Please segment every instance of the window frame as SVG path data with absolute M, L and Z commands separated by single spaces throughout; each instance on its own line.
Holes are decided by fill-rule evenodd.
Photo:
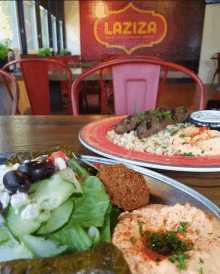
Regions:
M 66 38 L 65 21 L 63 17 L 61 21 L 59 15 L 59 1 L 63 0 L 55 0 L 56 5 L 55 14 L 54 16 L 56 20 L 56 38 L 53 35 L 53 26 L 51 8 L 51 0 L 47 0 L 48 6 L 46 10 L 43 6 L 42 8 L 47 11 L 48 25 L 49 48 L 54 51 L 54 39 L 56 39 L 57 51 L 57 54 L 60 54 L 60 49 L 66 49 Z M 17 10 L 18 24 L 18 28 L 20 41 L 19 41 L 21 46 L 22 54 L 27 55 L 34 52 L 32 50 L 28 50 L 27 39 L 27 35 L 25 27 L 24 6 L 24 0 L 16 1 L 17 5 L 16 12 Z M 40 8 L 41 10 L 40 0 L 28 0 L 35 5 L 34 11 L 35 11 L 34 17 L 36 31 L 37 41 L 37 49 L 41 48 L 46 47 L 43 42 L 43 29 L 44 27 L 41 21 L 41 13 Z M 60 21 L 62 22 L 62 38 L 61 36 L 60 25 Z

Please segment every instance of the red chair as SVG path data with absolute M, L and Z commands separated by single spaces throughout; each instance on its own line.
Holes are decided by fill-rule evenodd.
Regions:
M 169 70 L 171 69 L 183 72 L 188 75 L 197 83 L 200 90 L 200 100 L 199 109 L 204 110 L 205 92 L 205 88 L 200 78 L 192 71 L 180 65 L 170 62 L 162 60 L 156 57 L 140 56 L 133 56 L 129 57 L 126 56 L 101 63 L 88 70 L 79 76 L 73 83 L 71 93 L 73 112 L 74 116 L 79 114 L 78 100 L 80 91 L 78 88 L 79 83 L 87 76 L 98 71 L 100 72 L 100 80 L 102 96 L 101 99 L 101 114 L 107 114 L 107 108 L 105 86 L 103 79 L 103 70 L 107 68 L 111 68 L 113 81 L 114 95 L 115 115 L 122 115 L 131 114 L 135 111 L 139 112 L 145 109 L 155 109 L 163 88 Z M 161 84 L 159 85 L 161 70 L 164 66 L 165 70 Z
M 57 56 L 49 57 L 46 59 L 50 59 L 61 62 L 67 65 L 72 64 L 73 64 L 74 68 L 79 67 L 80 67 L 80 56 L 76 56 L 77 55 L 73 56 Z
M 8 91 L 13 103 L 12 108 L 12 115 L 14 115 L 18 112 L 18 108 L 19 90 L 19 86 L 15 78 L 9 73 L 2 69 L 0 69 L 0 76 L 1 74 L 4 81 Z M 8 82 L 8 79 L 10 79 L 13 84 L 14 88 L 14 92 L 12 92 L 10 86 Z
M 14 64 L 20 63 L 20 65 L 26 87 L 33 115 L 48 115 L 51 113 L 50 108 L 50 98 L 49 79 L 48 77 L 49 71 L 52 75 L 55 74 L 54 78 L 56 79 L 56 72 L 58 80 L 60 73 L 64 74 L 64 71 L 68 75 L 69 89 L 69 96 L 71 91 L 72 79 L 72 73 L 69 67 L 61 62 L 60 62 L 46 58 L 31 58 L 29 59 L 21 59 L 8 63 L 2 68 L 5 69 Z M 68 114 L 72 114 L 71 99 L 68 108 L 69 109 Z M 50 72 L 51 66 L 55 68 L 60 68 L 55 71 Z

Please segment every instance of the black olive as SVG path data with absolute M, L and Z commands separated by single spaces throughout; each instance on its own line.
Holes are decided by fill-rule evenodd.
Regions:
M 31 181 L 30 181 L 29 177 L 22 173 L 17 170 L 11 170 L 4 175 L 3 179 L 3 183 L 6 189 L 7 189 L 13 193 L 16 193 L 17 191 L 22 192 L 28 192 L 29 189 L 31 185 Z
M 32 182 L 36 182 L 43 179 L 51 177 L 54 173 L 55 172 L 55 168 L 54 164 L 51 160 L 47 159 L 46 160 L 40 161 L 33 161 L 26 163 L 23 164 L 18 167 L 18 171 L 22 172 L 23 173 L 29 177 Z

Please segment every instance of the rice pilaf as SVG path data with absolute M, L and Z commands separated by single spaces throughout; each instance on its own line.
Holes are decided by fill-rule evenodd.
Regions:
M 171 156 L 176 154 L 176 152 L 170 147 L 168 146 L 170 138 L 178 132 L 178 130 L 191 126 L 191 124 L 189 123 L 175 123 L 177 124 L 169 125 L 163 130 L 158 133 L 151 136 L 147 138 L 141 139 L 138 138 L 135 130 L 130 131 L 129 133 L 125 133 L 120 135 L 115 133 L 115 131 L 113 130 L 107 132 L 108 137 L 112 140 L 113 143 L 118 145 L 127 149 L 132 149 L 137 151 L 146 152 L 152 153 L 160 155 L 167 155 Z

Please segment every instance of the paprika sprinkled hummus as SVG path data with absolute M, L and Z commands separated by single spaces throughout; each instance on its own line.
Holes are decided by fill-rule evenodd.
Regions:
M 132 273 L 161 274 L 175 274 L 179 273 L 196 274 L 219 274 L 220 264 L 220 221 L 215 218 L 210 218 L 201 210 L 191 206 L 189 203 L 183 205 L 177 204 L 174 206 L 168 206 L 155 204 L 130 212 L 124 212 L 119 217 L 119 222 L 114 230 L 112 242 L 123 252 L 124 256 L 130 267 Z
M 169 146 L 178 154 L 180 154 L 184 156 L 209 156 L 220 155 L 220 132 L 216 130 L 210 130 L 209 128 L 205 127 L 199 127 L 192 126 L 185 128 L 178 131 L 169 141 Z

